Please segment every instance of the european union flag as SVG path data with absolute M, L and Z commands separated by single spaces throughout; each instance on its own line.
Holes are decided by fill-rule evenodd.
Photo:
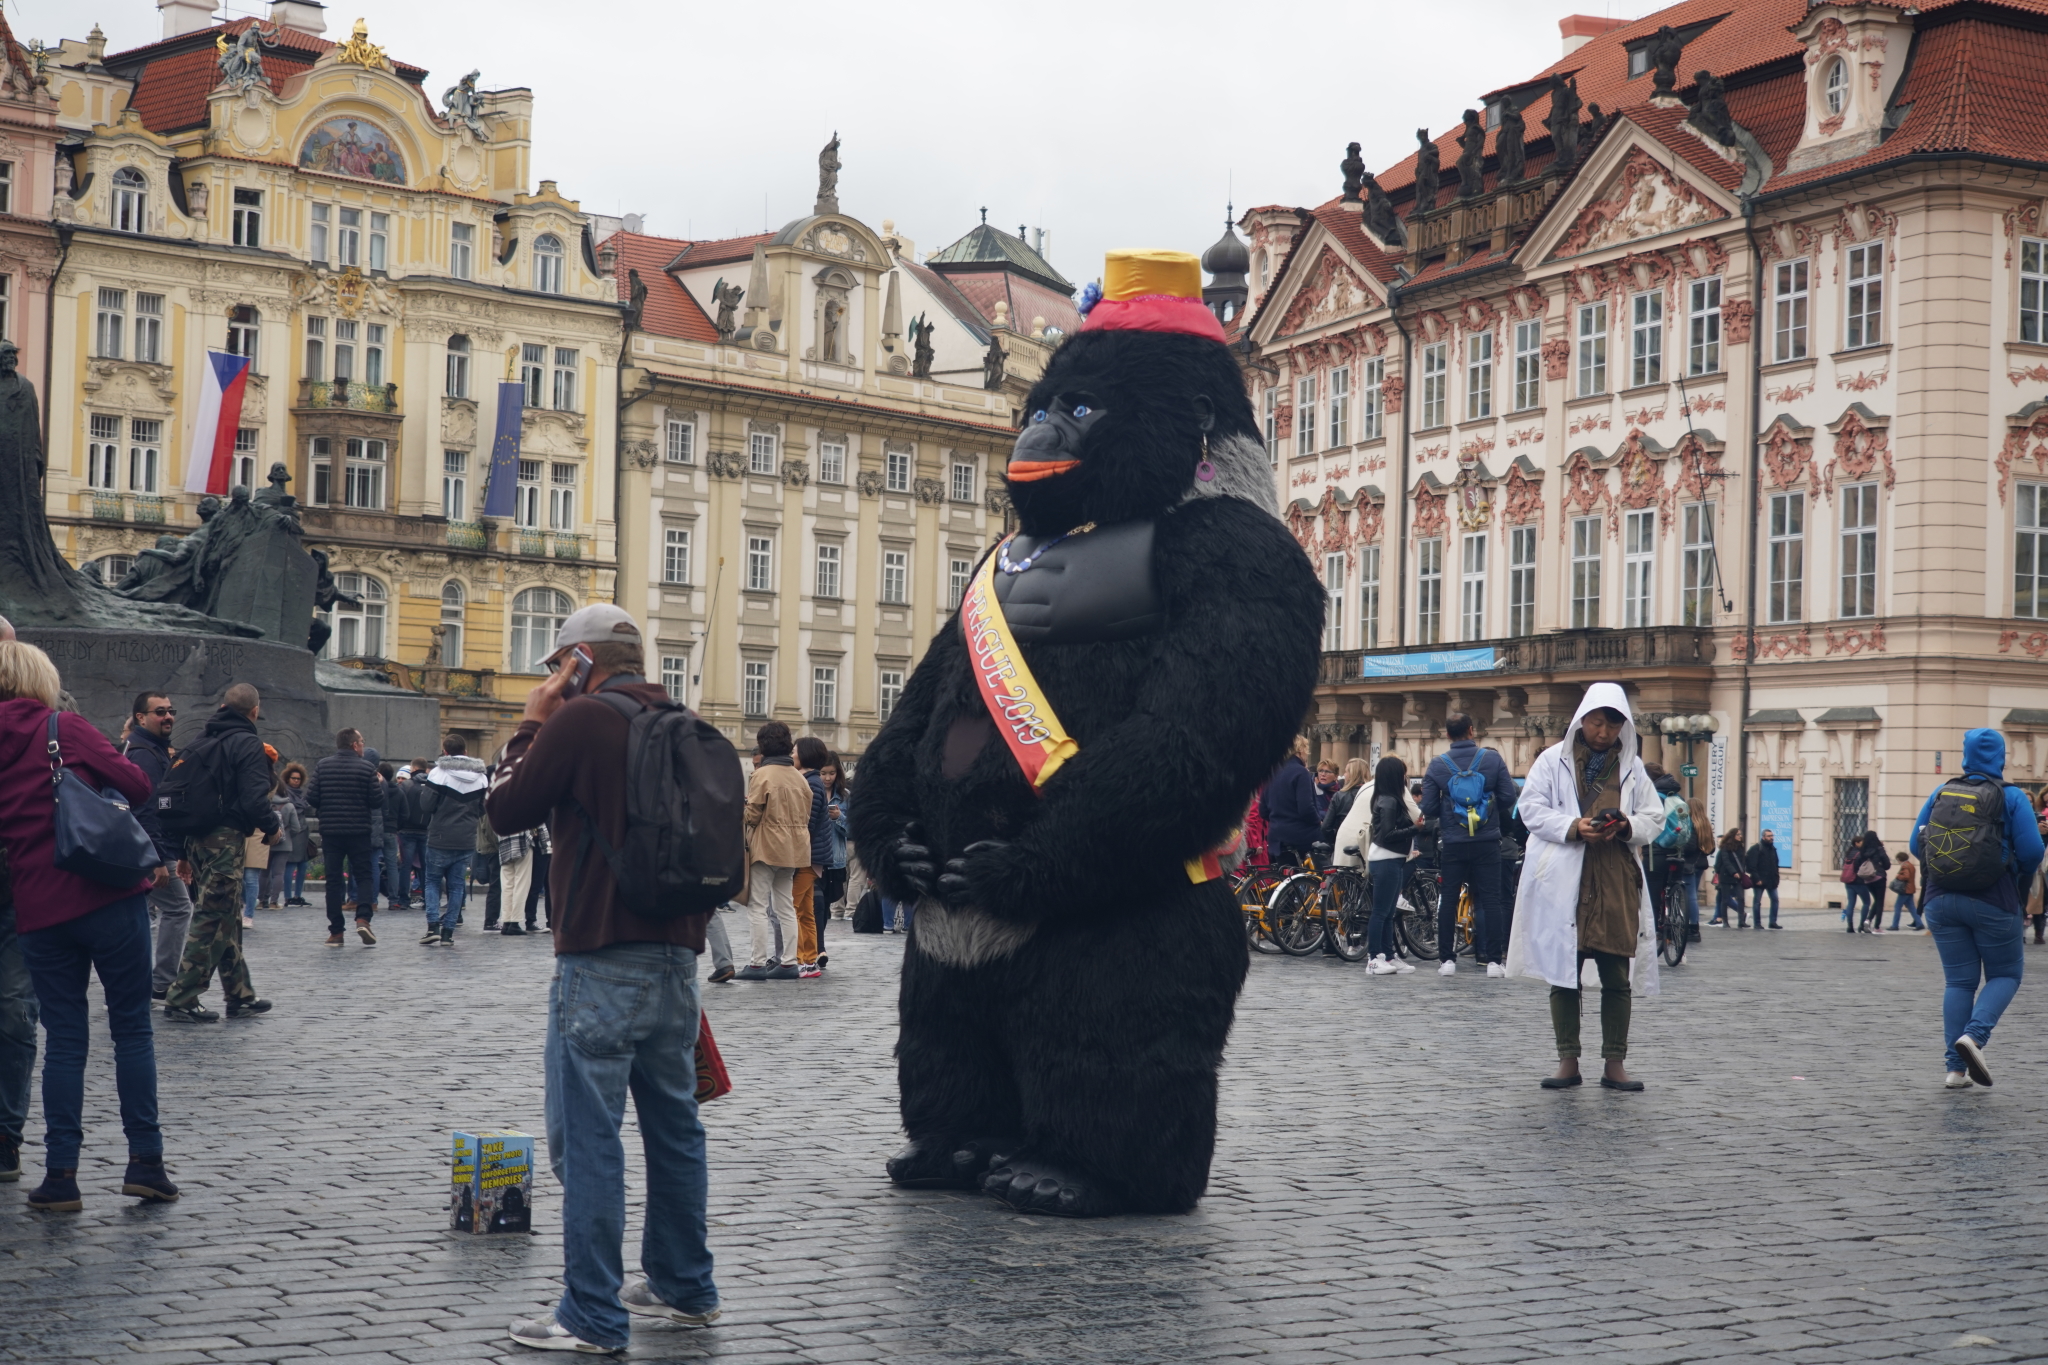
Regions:
M 482 514 L 487 517 L 504 518 L 514 516 L 522 424 L 524 388 L 520 382 L 501 382 L 498 386 L 497 422 L 491 453 L 490 471 Z

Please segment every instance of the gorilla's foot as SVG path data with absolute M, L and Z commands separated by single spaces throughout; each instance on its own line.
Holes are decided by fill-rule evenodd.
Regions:
M 916 1138 L 887 1163 L 887 1172 L 893 1184 L 905 1188 L 947 1188 L 972 1190 L 980 1187 L 984 1174 L 994 1165 L 1006 1159 L 1005 1154 L 1016 1149 L 1017 1143 L 992 1139 L 958 1140 L 943 1138 Z
M 1127 1211 L 1127 1202 L 1110 1192 L 1099 1179 L 1069 1165 L 1052 1163 L 1024 1154 L 998 1162 L 981 1181 L 981 1188 L 1020 1212 L 1079 1218 L 1110 1216 Z

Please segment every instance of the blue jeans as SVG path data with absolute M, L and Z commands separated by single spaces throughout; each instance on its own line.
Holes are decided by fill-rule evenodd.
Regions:
M 424 897 L 423 882 L 427 832 L 420 830 L 399 833 L 400 859 L 399 864 L 402 870 L 403 896 L 408 900 Z
M 1981 1047 L 1988 1043 L 1990 1034 L 2017 991 L 2023 977 L 2023 916 L 1961 894 L 1942 894 L 1930 898 L 1923 912 L 1942 961 L 1946 985 L 1943 1001 L 1945 1058 L 1947 1071 L 1963 1071 L 1962 1062 L 1952 1043 L 1966 1032 Z
M 1438 938 L 1439 961 L 1451 961 L 1455 955 L 1455 924 L 1460 890 L 1469 885 L 1474 908 L 1475 958 L 1482 963 L 1504 962 L 1505 947 L 1500 896 L 1500 850 L 1498 841 L 1444 842 L 1439 850 L 1440 890 Z
M 586 953 L 560 955 L 551 987 L 545 1052 L 547 1137 L 550 1163 L 563 1191 L 564 1292 L 555 1312 L 557 1322 L 587 1341 L 613 1349 L 627 1344 L 630 1318 L 617 1297 L 623 1282 L 622 1243 L 625 1230 L 624 1154 L 621 1133 L 626 1095 L 632 1093 L 645 1156 L 647 1194 L 640 1262 L 653 1290 L 665 1303 L 688 1312 L 706 1312 L 719 1304 L 706 1228 L 707 1177 L 705 1135 L 697 1112 L 694 1050 L 699 1028 L 698 955 L 683 946 L 627 942 Z
M 1866 907 L 1871 895 L 1869 887 L 1859 883 L 1845 884 L 1845 893 L 1843 917 L 1851 931 L 1858 927 L 1860 918 L 1859 907 Z
M 1688 924 L 1695 929 L 1700 924 L 1699 891 L 1701 872 L 1686 871 L 1679 874 L 1688 910 Z
M 261 883 L 265 873 L 264 868 L 245 868 L 243 875 L 243 906 L 242 913 L 245 918 L 253 918 L 259 901 Z
M 428 928 L 452 932 L 462 912 L 466 899 L 468 868 L 474 853 L 463 850 L 447 850 L 428 848 L 426 854 L 425 917 Z
M 132 1157 L 157 1158 L 164 1152 L 157 1107 L 157 1077 L 150 1012 L 153 947 L 145 894 L 138 893 L 57 925 L 20 935 L 19 941 L 39 1002 L 47 1042 L 42 1088 L 46 1132 L 46 1163 L 52 1169 L 76 1169 L 81 1146 L 84 1073 L 90 1038 L 87 992 L 92 971 L 99 973 L 115 1052 L 115 1079 L 128 1152 Z
M 1368 926 L 1368 950 L 1370 956 L 1392 958 L 1395 952 L 1393 941 L 1395 917 L 1398 911 L 1398 902 L 1406 877 L 1407 862 L 1402 859 L 1384 859 L 1367 863 L 1371 876 L 1372 910 Z
M 914 906 L 911 902 L 899 902 L 885 895 L 880 900 L 883 929 L 899 928 L 907 933 L 911 926 L 913 916 Z
M 1894 902 L 1894 913 L 1890 928 L 1895 931 L 1899 929 L 1901 916 L 1911 914 L 1914 929 L 1924 928 L 1920 911 L 1916 906 L 1914 897 L 1907 893 L 1897 893 Z
M 285 870 L 284 888 L 281 903 L 304 899 L 307 863 L 303 861 L 286 863 Z
M 11 903 L 0 907 L 0 1136 L 20 1144 L 28 1112 L 29 1092 L 37 1049 L 38 1008 L 34 989 L 15 930 L 15 913 Z
M 1767 887 L 1758 886 L 1752 889 L 1754 915 L 1758 926 L 1763 927 L 1763 906 L 1765 898 L 1769 897 L 1770 907 L 1770 923 L 1776 926 L 1779 915 L 1779 895 L 1777 886 Z

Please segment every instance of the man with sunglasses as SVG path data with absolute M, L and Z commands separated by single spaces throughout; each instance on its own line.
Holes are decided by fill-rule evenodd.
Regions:
M 177 841 L 164 833 L 152 799 L 134 810 L 136 818 L 155 845 L 162 864 L 156 869 L 148 900 L 154 935 L 153 999 L 163 1001 L 180 967 L 194 907 L 187 882 L 180 876 L 178 866 L 183 855 Z M 146 691 L 135 697 L 123 752 L 125 756 L 149 778 L 153 792 L 168 771 L 174 754 L 170 740 L 177 712 L 167 695 Z

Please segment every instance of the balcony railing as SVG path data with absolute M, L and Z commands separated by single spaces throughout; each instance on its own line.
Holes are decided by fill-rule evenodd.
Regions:
M 495 675 L 492 670 L 454 668 L 437 665 L 410 665 L 389 660 L 352 657 L 335 661 L 343 666 L 376 674 L 389 685 L 412 691 L 466 698 L 490 699 L 494 696 L 493 680 Z
M 1457 686 L 1459 678 L 1477 680 L 1498 676 L 1626 670 L 1712 665 L 1715 653 L 1712 630 L 1696 627 L 1648 627 L 1620 629 L 1578 630 L 1433 646 L 1406 646 L 1322 654 L 1319 681 L 1323 685 L 1386 682 L 1397 686 L 1422 678 L 1437 680 L 1439 686 Z M 1366 675 L 1365 660 L 1476 649 L 1493 651 L 1493 667 L 1431 672 L 1419 657 L 1413 672 Z
M 302 380 L 299 407 L 304 408 L 346 410 L 396 415 L 400 412 L 396 383 L 372 386 L 356 381 L 328 381 Z
M 90 516 L 97 520 L 120 521 L 127 520 L 123 496 L 113 492 L 92 491 L 90 495 Z
M 548 544 L 548 534 L 538 530 L 522 528 L 517 532 L 517 553 L 530 556 L 546 557 Z
M 451 548 L 481 551 L 488 549 L 488 534 L 485 526 L 479 522 L 449 522 L 446 526 L 446 543 Z
M 562 560 L 579 560 L 590 557 L 591 550 L 588 544 L 592 538 L 578 534 L 554 532 L 549 537 L 553 557 Z
M 164 496 L 132 494 L 133 521 L 139 524 L 165 525 L 168 519 L 168 510 L 172 500 Z

